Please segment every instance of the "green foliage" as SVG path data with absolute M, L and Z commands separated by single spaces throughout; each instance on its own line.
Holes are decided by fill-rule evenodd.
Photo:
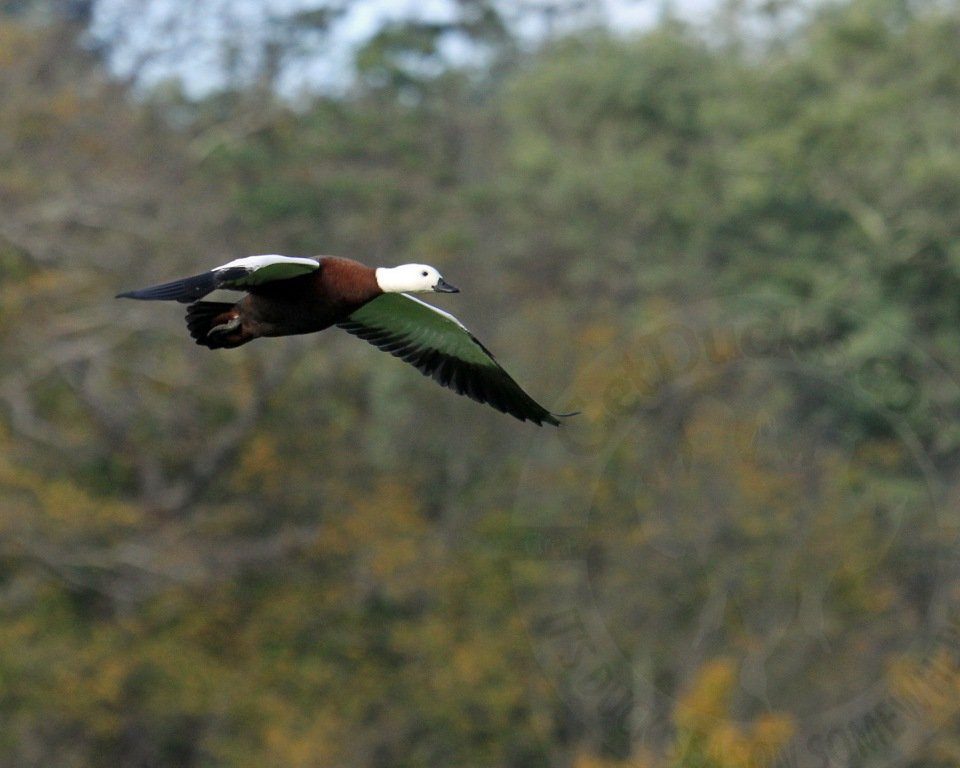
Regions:
M 819 10 L 770 50 L 710 42 L 672 22 L 631 40 L 590 32 L 555 42 L 521 60 L 486 3 L 463 3 L 470 33 L 487 40 L 502 64 L 486 77 L 410 69 L 410 52 L 433 60 L 441 29 L 388 29 L 360 55 L 365 82 L 349 99 L 319 99 L 295 113 L 256 88 L 193 104 L 159 96 L 138 105 L 82 54 L 63 55 L 63 30 L 0 24 L 0 405 L 0 765 L 730 766 L 772 765 L 823 716 L 879 682 L 936 736 L 915 744 L 917 764 L 951 763 L 958 751 L 956 647 L 930 638 L 958 591 L 950 536 L 960 454 L 960 245 L 960 19 L 953 10 L 860 0 Z M 375 263 L 432 262 L 464 290 L 452 308 L 540 400 L 584 412 L 557 433 L 537 432 L 440 390 L 400 364 L 335 333 L 212 354 L 187 342 L 178 308 L 111 302 L 114 292 L 254 252 L 339 253 Z M 856 764 L 883 763 L 880 747 Z

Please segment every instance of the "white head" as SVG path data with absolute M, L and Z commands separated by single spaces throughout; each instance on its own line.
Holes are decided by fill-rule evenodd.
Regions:
M 407 264 L 391 268 L 377 268 L 375 272 L 377 281 L 381 290 L 386 293 L 440 292 L 451 293 L 460 292 L 457 288 L 445 281 L 437 270 L 431 266 L 419 264 Z

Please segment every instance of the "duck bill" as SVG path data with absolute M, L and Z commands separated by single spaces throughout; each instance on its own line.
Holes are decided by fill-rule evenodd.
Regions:
M 441 277 L 438 282 L 433 289 L 435 292 L 450 293 L 458 293 L 459 289 L 446 281 Z

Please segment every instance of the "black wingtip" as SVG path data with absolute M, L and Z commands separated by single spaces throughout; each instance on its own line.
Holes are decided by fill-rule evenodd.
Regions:
M 157 300 L 176 301 L 182 303 L 190 303 L 199 299 L 217 288 L 219 279 L 226 275 L 231 276 L 232 270 L 216 271 L 206 273 L 140 289 L 123 292 L 117 295 L 117 298 L 127 298 L 141 300 Z

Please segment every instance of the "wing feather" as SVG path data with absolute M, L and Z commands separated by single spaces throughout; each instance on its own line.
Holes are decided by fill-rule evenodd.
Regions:
M 539 425 L 545 424 L 560 425 L 557 416 L 541 406 L 526 393 L 499 364 L 493 356 L 459 320 L 452 315 L 407 294 L 384 294 L 351 314 L 339 327 L 410 364 L 445 387 L 481 403 L 488 404 L 523 421 L 529 420 Z
M 268 282 L 287 279 L 315 271 L 319 268 L 319 262 L 314 259 L 273 255 L 240 258 L 215 268 L 208 272 L 158 285 L 118 294 L 117 298 L 130 298 L 144 300 L 172 300 L 184 303 L 192 303 L 218 289 L 241 290 Z

